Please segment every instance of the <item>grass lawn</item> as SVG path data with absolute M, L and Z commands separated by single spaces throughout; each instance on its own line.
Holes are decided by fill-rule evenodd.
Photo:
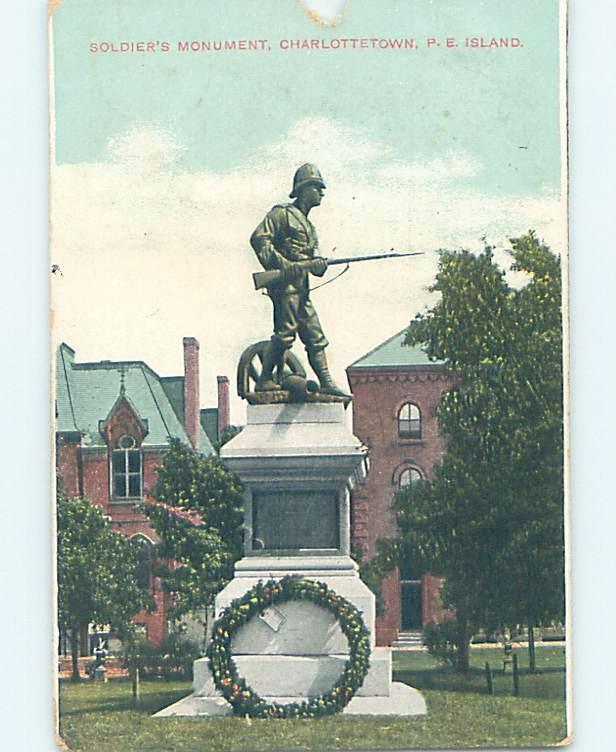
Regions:
M 111 681 L 107 684 L 82 683 L 75 685 L 63 680 L 60 685 L 61 736 L 73 752 L 196 752 L 257 751 L 433 748 L 446 747 L 546 746 L 560 741 L 566 734 L 564 694 L 565 681 L 563 648 L 537 648 L 539 674 L 529 675 L 525 650 L 517 651 L 521 666 L 520 697 L 512 697 L 512 675 L 502 675 L 502 649 L 474 649 L 471 653 L 472 670 L 468 678 L 462 678 L 439 666 L 424 652 L 394 652 L 394 678 L 423 690 L 428 706 L 428 716 L 415 718 L 336 716 L 315 720 L 255 720 L 195 717 L 153 719 L 151 714 L 190 693 L 189 682 L 143 681 L 141 701 L 137 708 L 132 707 L 130 684 L 124 680 Z M 493 665 L 495 696 L 487 695 L 483 668 L 487 660 Z

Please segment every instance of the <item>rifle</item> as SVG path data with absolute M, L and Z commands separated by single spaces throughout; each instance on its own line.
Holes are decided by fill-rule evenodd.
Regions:
M 385 253 L 351 257 L 326 259 L 328 267 L 336 265 L 349 264 L 357 262 L 383 259 L 387 258 L 423 255 L 423 252 L 416 252 L 398 253 L 393 252 L 389 253 Z M 285 272 L 277 269 L 273 270 L 253 273 L 253 278 L 255 289 L 258 290 L 281 281 Z M 304 266 L 307 270 L 314 259 L 308 259 L 304 261 L 297 262 L 298 265 Z

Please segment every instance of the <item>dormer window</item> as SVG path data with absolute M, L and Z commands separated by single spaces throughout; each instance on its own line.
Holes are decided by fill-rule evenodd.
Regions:
M 133 436 L 125 434 L 118 438 L 116 445 L 112 452 L 111 462 L 112 466 L 112 495 L 116 499 L 142 498 L 142 452 Z
M 420 439 L 422 434 L 421 419 L 421 415 L 418 405 L 407 401 L 400 409 L 398 415 L 398 428 L 399 438 L 404 439 Z

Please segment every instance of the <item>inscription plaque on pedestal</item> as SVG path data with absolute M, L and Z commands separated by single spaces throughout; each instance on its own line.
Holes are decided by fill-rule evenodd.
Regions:
M 252 508 L 253 551 L 260 551 L 314 549 L 338 549 L 340 544 L 339 500 L 337 492 L 291 491 L 259 492 L 253 495 Z

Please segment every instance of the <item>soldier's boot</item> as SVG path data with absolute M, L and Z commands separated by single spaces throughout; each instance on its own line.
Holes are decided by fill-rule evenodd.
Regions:
M 276 391 L 281 389 L 280 385 L 275 381 L 273 375 L 274 369 L 278 367 L 281 361 L 285 348 L 275 341 L 271 340 L 266 347 L 263 354 L 263 359 L 260 377 L 255 386 L 255 391 Z
M 351 396 L 338 387 L 331 377 L 324 349 L 308 350 L 308 360 L 313 370 L 319 381 L 321 393 L 338 396 L 350 399 Z

